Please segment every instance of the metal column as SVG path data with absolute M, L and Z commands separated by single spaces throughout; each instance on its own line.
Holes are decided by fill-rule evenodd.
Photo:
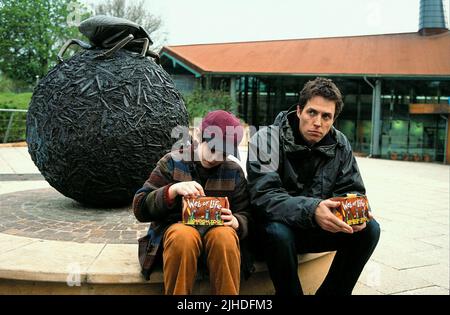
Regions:
M 372 123 L 371 134 L 370 157 L 378 157 L 381 155 L 380 148 L 381 124 L 381 79 L 376 80 L 375 85 L 371 84 L 367 77 L 364 77 L 364 80 L 371 86 L 373 91 L 372 98 L 372 118 L 371 116 Z
M 371 155 L 374 157 L 379 157 L 381 154 L 380 147 L 381 125 L 381 80 L 377 80 L 375 84 L 375 88 L 373 90 L 373 95 L 372 118 L 372 150 Z
M 235 104 L 237 100 L 236 97 L 236 78 L 232 77 L 231 79 L 230 77 L 230 95 L 231 99 L 233 102 Z

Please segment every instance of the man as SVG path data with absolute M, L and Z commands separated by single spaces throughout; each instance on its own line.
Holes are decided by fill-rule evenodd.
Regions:
M 226 158 L 229 153 L 238 156 L 238 147 L 243 135 L 243 129 L 238 119 L 228 112 L 217 110 L 206 115 L 201 124 L 201 143 L 194 149 L 194 145 L 183 151 L 175 151 L 167 154 L 160 160 L 143 187 L 136 193 L 133 203 L 134 214 L 140 222 L 152 222 L 147 236 L 139 240 L 146 245 L 141 250 L 146 258 L 141 263 L 144 275 L 148 278 L 156 260 L 162 256 L 165 294 L 192 294 L 198 264 L 205 260 L 209 273 L 212 294 L 225 295 L 234 295 L 239 293 L 240 281 L 241 253 L 245 258 L 245 246 L 241 246 L 241 241 L 247 238 L 250 218 L 247 185 L 243 171 L 237 163 Z M 209 227 L 205 226 L 194 227 L 181 223 L 181 200 L 183 196 L 205 196 L 228 197 L 230 209 L 221 208 L 221 217 L 224 222 L 224 226 Z M 248 272 L 248 261 L 242 261 L 243 271 Z
M 300 94 L 299 103 L 294 111 L 281 112 L 269 130 L 279 130 L 279 137 L 266 137 L 267 130 L 261 130 L 252 137 L 249 146 L 249 158 L 247 162 L 248 182 L 251 202 L 254 207 L 264 239 L 263 244 L 270 275 L 277 295 L 295 295 L 303 293 L 297 272 L 298 265 L 297 253 L 337 251 L 329 272 L 316 294 L 333 295 L 346 295 L 351 293 L 365 265 L 376 246 L 380 233 L 379 226 L 370 213 L 371 222 L 351 227 L 337 218 L 331 211 L 340 204 L 329 199 L 332 197 L 352 193 L 365 194 L 364 185 L 350 145 L 346 137 L 332 126 L 342 109 L 343 105 L 341 93 L 331 80 L 322 77 L 306 83 Z M 267 165 L 268 158 L 272 157 L 272 164 Z M 265 144 L 266 150 L 261 149 L 261 144 Z

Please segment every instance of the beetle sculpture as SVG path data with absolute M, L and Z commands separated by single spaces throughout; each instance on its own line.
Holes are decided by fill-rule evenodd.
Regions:
M 140 26 L 125 19 L 103 16 L 95 16 L 82 22 L 78 30 L 91 40 L 89 44 L 76 39 L 69 40 L 58 53 L 59 63 L 40 80 L 33 93 L 27 116 L 27 141 L 30 155 L 45 179 L 62 194 L 85 204 L 101 207 L 123 206 L 130 203 L 136 190 L 140 188 L 160 158 L 171 149 L 177 139 L 172 137 L 172 130 L 178 126 L 188 127 L 188 115 L 181 96 L 169 75 L 157 64 L 158 55 L 150 51 L 149 47 L 152 43 L 148 33 Z M 64 52 L 71 44 L 77 44 L 84 49 L 67 60 L 63 59 Z

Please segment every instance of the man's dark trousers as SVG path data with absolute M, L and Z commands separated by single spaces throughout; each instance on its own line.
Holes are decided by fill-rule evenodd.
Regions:
M 380 226 L 375 220 L 371 220 L 363 230 L 352 234 L 327 232 L 319 227 L 307 229 L 292 228 L 280 222 L 269 222 L 261 227 L 264 234 L 263 246 L 270 275 L 277 295 L 299 295 L 303 294 L 297 271 L 298 267 L 297 254 L 306 253 L 314 253 L 330 251 L 337 251 L 326 278 L 316 293 L 318 295 L 350 295 L 364 267 L 374 250 L 378 242 L 380 234 Z

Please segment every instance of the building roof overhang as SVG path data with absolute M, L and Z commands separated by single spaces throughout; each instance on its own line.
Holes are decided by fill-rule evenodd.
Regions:
M 264 76 L 315 76 L 389 78 L 422 79 L 434 79 L 445 80 L 450 78 L 450 31 L 442 34 L 430 36 L 422 36 L 418 33 L 410 33 L 311 39 L 282 40 L 271 41 L 168 46 L 163 48 L 161 56 L 171 59 L 174 64 L 178 64 L 192 73 L 197 77 L 205 75 L 241 76 L 245 75 Z

